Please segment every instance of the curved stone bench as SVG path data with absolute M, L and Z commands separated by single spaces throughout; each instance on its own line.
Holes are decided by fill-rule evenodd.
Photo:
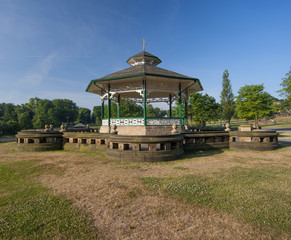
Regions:
M 201 150 L 222 149 L 229 148 L 229 133 L 224 131 L 213 131 L 211 132 L 196 132 L 184 133 L 184 149 L 186 152 L 189 151 Z
M 168 161 L 178 159 L 184 153 L 183 148 L 183 135 L 181 134 L 170 135 L 148 136 L 129 136 L 109 134 L 106 139 L 107 143 L 106 154 L 109 157 L 121 160 L 128 161 L 147 162 Z
M 104 152 L 106 148 L 106 136 L 109 134 L 105 134 L 93 132 L 83 132 L 69 131 L 67 132 L 63 132 L 64 144 L 64 150 L 83 151 L 100 151 Z
M 42 151 L 61 150 L 63 146 L 63 142 L 62 133 L 58 132 L 54 132 L 32 131 L 20 131 L 16 136 L 16 142 L 17 140 L 16 149 L 18 151 L 29 151 L 31 152 Z
M 256 150 L 260 151 L 267 150 L 273 150 L 279 147 L 278 138 L 279 134 L 275 132 L 277 131 L 263 130 L 254 130 L 250 131 L 233 131 L 229 132 L 230 139 L 229 144 L 230 144 L 230 148 L 239 149 Z

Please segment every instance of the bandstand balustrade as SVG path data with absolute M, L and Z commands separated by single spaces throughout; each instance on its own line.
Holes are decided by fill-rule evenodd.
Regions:
M 110 121 L 110 125 L 123 126 L 144 126 L 144 118 L 111 118 Z M 146 120 L 147 124 L 145 125 L 150 126 L 171 126 L 175 124 L 178 125 L 180 125 L 180 119 L 178 118 L 147 118 Z M 102 121 L 102 125 L 105 126 L 109 125 L 108 124 L 108 119 L 103 119 Z M 182 124 L 184 123 L 184 119 L 182 119 Z
M 172 135 L 150 136 L 121 136 L 112 134 L 108 134 L 106 139 L 107 141 L 106 156 L 114 158 L 121 160 L 130 161 L 143 161 L 147 162 L 168 161 L 177 159 L 182 156 L 184 152 L 183 147 L 183 135 L 179 134 Z

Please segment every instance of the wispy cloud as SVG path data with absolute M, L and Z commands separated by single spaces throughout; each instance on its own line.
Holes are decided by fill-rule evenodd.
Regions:
M 32 86 L 38 85 L 45 81 L 49 76 L 49 74 L 53 66 L 53 60 L 56 58 L 57 54 L 55 53 L 53 53 L 49 55 L 40 60 L 33 66 L 29 69 L 23 78 L 19 79 L 19 83 L 21 84 L 30 85 L 34 85 Z

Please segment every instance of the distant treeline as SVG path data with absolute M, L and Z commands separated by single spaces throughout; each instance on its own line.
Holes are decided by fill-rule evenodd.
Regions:
M 78 107 L 72 100 L 66 99 L 56 99 L 52 100 L 35 98 L 31 98 L 28 103 L 17 105 L 10 103 L 0 103 L 0 135 L 7 135 L 14 134 L 19 131 L 25 129 L 30 129 L 43 128 L 47 124 L 52 124 L 56 127 L 59 127 L 62 123 L 71 124 L 78 123 L 89 124 L 93 123 L 101 126 L 101 106 L 95 106 L 92 111 L 87 108 Z M 142 106 L 132 102 L 121 102 L 120 107 L 120 117 L 143 117 L 143 110 Z M 147 117 L 162 117 L 167 115 L 167 111 L 155 108 L 150 103 L 147 107 Z M 113 118 L 117 116 L 117 104 L 113 103 L 111 105 L 111 117 Z M 108 117 L 108 109 L 106 104 L 104 110 L 104 117 Z
M 239 90 L 239 95 L 234 97 L 229 90 L 226 95 L 231 97 L 222 98 L 221 103 L 217 103 L 214 97 L 200 93 L 193 93 L 188 96 L 187 104 L 183 101 L 181 105 L 182 117 L 187 116 L 189 125 L 199 125 L 203 127 L 209 121 L 225 120 L 229 122 L 231 118 L 252 119 L 256 121 L 260 118 L 270 117 L 276 112 L 282 112 L 290 108 L 289 100 L 280 101 L 264 91 L 263 84 L 259 85 L 246 85 Z M 0 104 L 0 135 L 10 135 L 24 129 L 39 128 L 43 128 L 47 124 L 53 124 L 56 128 L 63 124 L 73 125 L 77 123 L 101 125 L 101 106 L 95 106 L 92 111 L 87 108 L 78 107 L 72 100 L 64 99 L 56 99 L 52 100 L 35 98 L 31 98 L 28 103 L 20 105 L 16 105 L 9 103 L 4 103 Z M 143 106 L 134 102 L 128 102 L 122 100 L 119 109 L 119 115 L 121 118 L 134 117 L 143 117 Z M 169 110 L 163 110 L 158 107 L 154 108 L 151 104 L 147 104 L 146 112 L 147 118 L 157 118 L 170 116 Z M 117 118 L 118 107 L 116 103 L 112 101 L 111 106 L 111 118 Z M 172 110 L 172 117 L 178 117 L 179 109 L 178 101 L 175 101 Z M 108 118 L 108 107 L 105 103 L 104 110 L 104 118 Z M 277 100 L 277 105 L 272 104 Z

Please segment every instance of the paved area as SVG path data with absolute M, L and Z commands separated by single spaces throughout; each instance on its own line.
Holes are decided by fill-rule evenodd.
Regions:
M 279 142 L 282 143 L 291 143 L 291 129 L 290 127 L 282 128 L 276 128 L 275 126 L 272 128 L 264 128 L 264 130 L 273 130 L 279 132 L 287 132 L 288 136 L 284 137 L 286 136 L 282 137 L 279 137 Z M 289 136 L 290 134 L 290 138 Z
M 0 143 L 11 142 L 16 141 L 15 138 L 16 137 L 0 137 Z

